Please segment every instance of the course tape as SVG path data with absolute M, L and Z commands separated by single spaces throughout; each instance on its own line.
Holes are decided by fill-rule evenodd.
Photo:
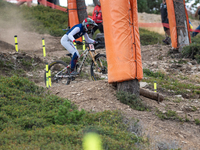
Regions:
M 48 6 L 54 9 L 57 9 L 64 12 L 68 12 L 68 9 L 65 8 L 54 4 L 49 2 L 45 0 L 38 0 L 39 3 L 45 6 Z M 139 27 L 164 27 L 169 28 L 169 24 L 167 23 L 138 23 L 139 25 Z M 192 32 L 200 32 L 200 30 L 191 29 L 191 27 L 189 31 Z M 33 1 L 31 0 L 17 0 L 16 1 L 20 2 L 24 2 Z M 79 9 L 82 9 L 86 9 L 86 7 L 82 8 Z M 88 15 L 88 17 L 92 18 L 93 17 Z M 12 0 L 6 0 L 9 1 L 14 1 Z M 74 9 L 74 10 L 78 10 L 78 9 Z
M 164 27 L 169 28 L 169 24 L 167 23 L 138 23 L 139 25 L 139 27 Z M 192 32 L 200 32 L 200 30 L 192 29 L 190 27 L 189 31 Z
M 67 12 L 67 9 L 63 7 L 59 6 L 45 0 L 38 0 L 39 4 L 41 5 L 48 6 L 54 9 L 57 9 L 64 12 Z M 33 0 L 16 0 L 18 2 L 28 2 Z M 8 2 L 13 1 L 11 2 L 16 1 L 14 0 L 7 0 Z

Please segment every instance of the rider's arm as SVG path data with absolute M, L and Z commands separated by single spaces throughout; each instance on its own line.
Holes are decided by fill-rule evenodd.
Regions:
M 75 27 L 68 35 L 68 37 L 70 40 L 70 41 L 74 42 L 75 40 L 74 35 L 78 33 L 79 31 L 80 33 L 80 28 L 79 27 Z
M 93 39 L 89 38 L 88 34 L 86 33 L 84 34 L 85 40 L 87 43 L 94 43 L 95 41 Z

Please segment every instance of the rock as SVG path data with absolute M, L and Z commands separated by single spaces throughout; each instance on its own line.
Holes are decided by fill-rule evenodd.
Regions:
M 197 69 L 197 67 L 193 67 L 190 69 L 195 70 Z
M 75 92 L 71 92 L 72 95 L 77 95 L 79 93 Z
M 192 65 L 196 65 L 197 63 L 197 61 L 196 60 L 192 60 L 191 63 Z
M 31 73 L 26 73 L 27 76 L 32 77 L 33 77 L 33 74 Z
M 139 82 L 140 84 L 140 88 L 143 88 L 149 84 L 146 82 Z
M 163 103 L 160 103 L 160 105 L 164 106 L 165 107 L 167 106 Z
M 182 111 L 176 111 L 176 113 L 181 114 L 185 112 Z
M 189 112 L 193 111 L 193 108 L 187 104 L 185 106 L 184 104 L 181 108 L 181 110 L 185 111 L 189 111 Z
M 181 98 L 183 98 L 182 95 L 175 95 L 175 97 L 183 99 Z
M 192 65 L 192 63 L 188 62 L 187 63 L 188 65 Z
M 180 134 L 178 134 L 179 137 L 184 138 L 184 136 Z

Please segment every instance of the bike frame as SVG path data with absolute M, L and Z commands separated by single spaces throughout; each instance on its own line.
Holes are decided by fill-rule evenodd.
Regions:
M 84 51 L 83 52 L 80 57 L 79 60 L 82 56 L 83 58 L 83 60 L 81 62 L 80 67 L 79 67 L 77 72 L 80 74 L 82 70 L 82 68 L 88 55 L 89 52 L 90 54 L 90 55 L 96 66 L 95 58 L 91 51 L 89 47 L 86 47 L 88 48 Z M 58 75 L 62 72 L 67 72 L 67 69 L 70 67 L 68 66 L 66 67 L 62 70 L 58 72 L 55 76 L 57 79 L 57 77 L 64 78 L 68 78 L 71 76 L 69 75 Z M 93 50 L 94 52 L 94 54 L 96 54 L 95 50 Z
M 81 55 L 79 59 L 83 56 L 83 60 L 81 62 L 80 66 L 78 70 L 79 75 L 80 74 L 83 66 L 88 55 L 89 52 L 92 59 L 95 63 L 96 64 L 94 57 L 89 47 L 87 47 L 87 48 Z M 96 54 L 95 50 L 93 50 L 95 54 Z

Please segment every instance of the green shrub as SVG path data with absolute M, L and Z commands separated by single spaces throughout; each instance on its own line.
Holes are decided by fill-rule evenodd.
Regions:
M 65 12 L 55 9 L 53 9 L 49 7 L 45 7 L 41 5 L 40 5 L 33 7 L 29 8 L 27 7 L 23 7 L 23 11 L 24 17 L 25 18 L 32 23 L 33 27 L 37 27 L 39 24 L 39 28 L 36 28 L 36 32 L 37 31 L 41 33 L 49 33 L 50 35 L 57 36 L 61 36 L 66 32 L 61 29 L 66 29 L 68 26 L 68 14 Z
M 200 125 L 200 120 L 199 119 L 195 119 L 195 123 L 196 125 Z
M 152 71 L 148 69 L 143 69 L 144 75 L 147 76 L 151 77 L 164 79 L 165 77 L 165 75 L 163 73 L 159 72 L 155 72 L 155 73 Z
M 85 111 L 83 109 L 80 111 L 77 110 L 75 106 L 73 107 L 69 101 L 65 101 L 62 106 L 61 104 L 59 107 L 59 109 L 58 113 L 55 117 L 55 123 L 58 124 L 62 125 L 67 124 L 73 124 L 71 123 L 75 124 L 73 123 L 77 124 L 78 122 L 83 120 L 83 116 L 85 113 Z
M 164 120 L 165 119 L 169 120 L 167 119 L 174 120 L 179 118 L 176 112 L 171 110 L 167 110 L 167 112 L 165 113 L 163 113 L 157 109 L 156 111 L 156 115 L 161 119 Z
M 187 46 L 183 47 L 183 51 L 182 52 L 183 57 L 194 59 L 196 59 L 199 64 L 200 62 L 200 44 L 198 43 L 193 43 Z
M 131 108 L 141 111 L 148 110 L 147 106 L 146 106 L 142 103 L 141 99 L 133 94 L 132 94 L 125 92 L 121 91 L 116 93 L 116 97 L 117 97 L 119 101 L 125 104 L 130 106 Z
M 27 149 L 27 147 L 30 149 L 67 149 L 71 150 L 76 149 L 82 149 L 82 140 L 86 132 L 97 132 L 101 137 L 104 149 L 112 150 L 117 149 L 125 150 L 130 149 L 136 149 L 135 144 L 144 144 L 142 137 L 138 136 L 129 131 L 137 127 L 138 121 L 130 120 L 126 119 L 120 111 L 107 111 L 96 113 L 90 113 L 83 110 L 79 111 L 76 106 L 66 99 L 60 98 L 54 95 L 50 95 L 44 88 L 36 86 L 35 84 L 27 79 L 15 76 L 11 77 L 0 77 L 0 149 Z

